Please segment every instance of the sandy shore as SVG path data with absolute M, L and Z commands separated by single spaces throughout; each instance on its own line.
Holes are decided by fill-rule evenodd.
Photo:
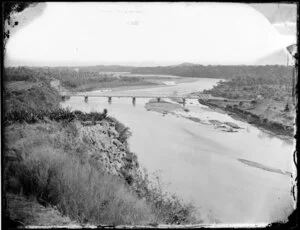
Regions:
M 278 169 L 267 166 L 259 163 L 243 159 L 236 159 L 239 161 L 251 167 L 259 168 L 260 169 L 271 172 L 276 173 L 283 174 L 281 175 L 286 175 L 290 177 L 292 174 L 291 172 L 285 171 Z
M 281 139 L 289 142 L 293 140 L 293 128 L 289 125 L 267 119 L 263 120 L 261 115 L 256 115 L 255 113 L 248 110 L 244 110 L 237 108 L 232 107 L 232 108 L 225 106 L 229 103 L 228 102 L 218 101 L 201 101 L 201 103 L 218 112 L 226 114 L 237 120 L 249 123 L 256 127 L 265 133 L 267 133 L 273 136 L 275 136 Z
M 164 100 L 161 99 L 158 103 L 156 99 L 153 99 L 149 101 L 149 102 L 145 104 L 145 108 L 150 111 L 155 111 L 160 113 L 165 114 L 176 111 L 185 111 L 184 107 L 182 105 L 175 103 L 168 102 Z

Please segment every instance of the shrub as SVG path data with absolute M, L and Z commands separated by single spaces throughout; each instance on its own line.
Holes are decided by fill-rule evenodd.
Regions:
M 43 110 L 47 111 L 54 110 L 59 108 L 60 97 L 58 92 L 51 87 L 49 83 L 44 82 L 39 85 L 36 85 L 29 89 L 25 90 L 19 90 L 11 91 L 7 90 L 5 94 L 5 108 L 6 112 L 16 111 L 21 110 L 34 111 L 39 110 Z
M 158 218 L 160 222 L 168 224 L 189 224 L 202 222 L 196 218 L 196 212 L 195 208 L 191 203 L 187 203 L 179 199 L 175 194 L 171 194 L 163 191 L 161 180 L 159 176 L 155 174 L 154 180 L 150 180 L 148 175 L 146 171 L 144 171 L 144 175 L 139 178 L 135 186 L 136 192 L 141 198 L 145 198 L 148 204 L 151 205 L 153 211 Z
M 115 124 L 115 128 L 119 135 L 118 140 L 122 143 L 127 144 L 127 141 L 128 139 L 132 134 L 128 127 L 127 127 L 122 123 L 120 122 L 116 119 L 112 117 L 107 117 L 107 120 L 113 122 Z
M 107 111 L 105 108 L 103 113 L 95 112 L 88 113 L 84 113 L 79 111 L 71 111 L 68 109 L 59 108 L 51 111 L 23 109 L 19 110 L 13 110 L 5 114 L 4 121 L 5 124 L 10 124 L 14 122 L 18 122 L 20 123 L 24 122 L 29 123 L 35 123 L 41 121 L 45 121 L 48 119 L 56 121 L 63 121 L 66 123 L 70 122 L 76 119 L 83 121 L 89 120 L 96 121 L 100 121 L 106 118 L 107 116 Z M 127 134 L 128 136 L 128 130 L 123 130 L 124 128 L 123 129 L 119 131 L 124 131 L 122 132 L 123 137 L 124 139 Z
M 144 224 L 155 221 L 154 217 L 149 206 L 133 194 L 123 181 L 115 176 L 97 170 L 88 163 L 82 164 L 78 158 L 69 155 L 48 145 L 33 148 L 28 156 L 20 162 L 10 163 L 7 167 L 5 178 L 10 178 L 7 188 L 8 191 L 17 192 L 27 195 L 33 195 L 58 208 L 62 213 L 81 222 L 87 221 L 94 224 Z
M 287 103 L 284 110 L 285 112 L 289 112 L 290 111 L 288 103 Z

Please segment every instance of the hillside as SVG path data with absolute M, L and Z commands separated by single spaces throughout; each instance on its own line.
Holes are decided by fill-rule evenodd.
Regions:
M 200 101 L 200 103 L 227 111 L 231 114 L 239 117 L 259 127 L 271 131 L 274 135 L 286 136 L 290 138 L 294 135 L 295 115 L 295 108 L 293 104 L 292 91 L 292 76 L 282 76 L 278 75 L 271 77 L 264 76 L 262 77 L 236 77 L 225 82 L 221 82 L 209 90 L 204 90 L 204 93 L 212 94 L 212 96 L 224 98 L 224 100 L 218 100 Z
M 66 221 L 67 225 L 72 223 L 102 225 L 135 225 L 139 224 L 146 225 L 153 223 L 171 224 L 181 224 L 201 222 L 195 218 L 193 205 L 185 203 L 175 195 L 164 192 L 155 181 L 150 180 L 146 170 L 140 169 L 136 154 L 131 152 L 128 146 L 127 141 L 131 134 L 129 128 L 125 126 L 114 118 L 109 116 L 109 111 L 85 113 L 78 111 L 71 111 L 59 108 L 60 95 L 46 82 L 39 82 L 31 83 L 26 80 L 26 87 L 21 86 L 20 82 L 11 81 L 9 86 L 5 88 L 5 105 L 4 122 L 4 149 L 3 153 L 4 169 L 4 207 L 3 211 L 9 223 L 14 223 L 19 220 L 26 225 L 59 225 Z M 55 218 L 58 222 L 45 220 L 46 216 Z M 44 210 L 39 204 L 48 208 Z
M 134 68 L 130 73 L 149 74 L 167 74 L 180 76 L 185 77 L 210 78 L 230 79 L 236 76 L 254 76 L 258 77 L 263 76 L 284 75 L 291 75 L 292 67 L 290 66 L 275 65 L 257 66 L 219 66 L 187 65 L 174 65 L 176 66 L 142 67 L 138 68 Z

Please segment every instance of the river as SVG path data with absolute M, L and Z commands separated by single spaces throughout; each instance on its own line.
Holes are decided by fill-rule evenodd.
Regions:
M 102 111 L 107 107 L 109 115 L 113 116 L 130 128 L 132 135 L 129 140 L 130 149 L 137 154 L 141 166 L 146 168 L 149 173 L 159 172 L 162 180 L 166 184 L 165 189 L 176 194 L 184 200 L 193 202 L 199 212 L 200 218 L 206 223 L 248 223 L 263 224 L 286 219 L 293 209 L 294 205 L 291 193 L 292 179 L 290 174 L 277 172 L 294 172 L 293 159 L 294 144 L 268 134 L 245 122 L 235 120 L 226 114 L 214 111 L 192 99 L 187 101 L 186 107 L 190 112 L 185 112 L 185 116 L 199 117 L 203 120 L 215 119 L 221 121 L 231 121 L 243 128 L 236 132 L 224 132 L 211 125 L 201 124 L 182 117 L 180 113 L 163 115 L 159 113 L 145 110 L 144 105 L 149 99 L 137 99 L 134 107 L 130 98 L 113 98 L 110 105 L 106 98 L 89 97 L 87 104 L 82 97 L 71 97 L 68 101 L 62 102 L 62 106 L 87 112 L 92 111 Z M 161 87 L 138 89 L 128 91 L 124 90 L 115 92 L 119 95 L 143 95 L 151 97 L 157 95 L 181 95 L 213 87 L 220 80 L 216 79 L 200 79 L 193 82 L 185 82 Z M 262 165 L 278 170 L 276 172 L 252 165 Z M 99 93 L 99 91 L 87 93 L 90 94 Z

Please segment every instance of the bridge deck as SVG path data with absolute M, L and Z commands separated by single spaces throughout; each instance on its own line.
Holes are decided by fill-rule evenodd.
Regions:
M 182 96 L 167 96 L 158 95 L 160 96 L 154 95 L 156 96 L 138 95 L 93 95 L 75 94 L 66 94 L 61 96 L 79 97 L 107 97 L 124 98 L 170 98 L 183 99 L 181 98 L 190 99 L 198 99 L 202 97 L 194 96 L 186 96 L 188 97 Z
M 66 97 L 96 97 L 115 98 L 160 98 L 179 99 L 193 99 L 212 100 L 218 100 L 232 102 L 241 102 L 239 101 L 247 102 L 251 102 L 251 100 L 239 99 L 229 99 L 220 97 L 216 97 L 212 96 L 209 94 L 200 94 L 196 96 L 190 96 L 192 95 L 185 96 L 181 96 L 161 95 L 128 95 L 108 94 L 91 94 L 73 93 L 75 94 L 68 92 L 66 93 L 62 92 L 61 96 Z

